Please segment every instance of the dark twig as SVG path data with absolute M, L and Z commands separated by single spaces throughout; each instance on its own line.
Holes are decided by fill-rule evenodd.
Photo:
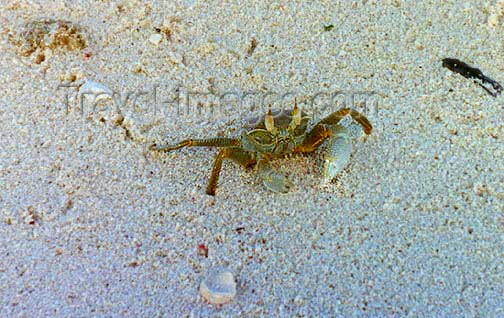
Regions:
M 491 95 L 495 97 L 503 91 L 503 87 L 496 81 L 484 75 L 480 69 L 472 67 L 465 63 L 457 59 L 451 58 L 446 58 L 442 60 L 442 66 L 447 68 L 453 72 L 460 74 L 466 78 L 479 80 L 479 82 L 475 81 L 476 83 L 484 89 Z M 494 91 L 492 91 L 484 85 L 489 83 Z

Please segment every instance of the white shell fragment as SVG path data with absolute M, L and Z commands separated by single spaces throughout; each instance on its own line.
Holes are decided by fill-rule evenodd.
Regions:
M 206 299 L 209 303 L 214 304 L 224 304 L 229 302 L 235 297 L 236 293 L 236 282 L 233 273 L 229 270 L 225 268 L 221 267 L 217 267 L 210 270 L 207 276 L 203 280 L 200 285 L 199 291 L 202 297 Z
M 162 35 L 160 34 L 152 34 L 149 38 L 149 40 L 152 44 L 157 45 L 161 42 L 162 38 Z
M 87 99 L 91 99 L 95 102 L 105 99 L 112 98 L 113 91 L 106 86 L 92 80 L 88 80 L 79 88 L 79 93 Z

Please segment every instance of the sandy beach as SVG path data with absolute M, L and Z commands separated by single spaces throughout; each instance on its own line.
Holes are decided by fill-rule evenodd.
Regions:
M 0 6 L 0 317 L 504 317 L 504 96 L 493 97 L 475 82 L 442 66 L 442 58 L 458 58 L 497 82 L 504 83 L 504 1 L 327 1 L 308 3 L 258 2 L 140 1 L 28 1 L 10 0 Z M 164 154 L 149 149 L 150 144 L 172 144 L 188 138 L 238 137 L 248 118 L 263 114 L 268 107 L 291 109 L 295 100 L 315 121 L 341 107 L 352 107 L 365 114 L 374 127 L 369 137 L 348 117 L 345 122 L 352 132 L 352 153 L 347 167 L 329 184 L 322 185 L 325 148 L 272 162 L 274 168 L 286 174 L 295 186 L 285 195 L 267 190 L 254 171 L 225 160 L 215 197 L 205 193 L 217 149 L 204 147 L 186 148 Z M 213 305 L 200 295 L 200 283 L 216 266 L 230 269 L 236 282 L 236 294 L 227 304 Z

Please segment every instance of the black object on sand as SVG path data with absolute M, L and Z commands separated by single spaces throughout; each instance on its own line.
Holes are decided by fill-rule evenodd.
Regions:
M 465 63 L 457 59 L 453 58 L 446 58 L 442 60 L 442 66 L 447 68 L 453 72 L 460 74 L 466 78 L 479 80 L 481 82 L 475 82 L 488 92 L 488 93 L 494 97 L 498 95 L 502 92 L 503 88 L 499 83 L 492 79 L 484 75 L 480 69 L 472 67 Z M 492 87 L 493 91 L 484 85 L 489 83 Z

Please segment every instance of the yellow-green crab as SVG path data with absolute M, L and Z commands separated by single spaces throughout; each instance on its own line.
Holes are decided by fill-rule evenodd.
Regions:
M 215 195 L 218 180 L 222 165 L 223 159 L 230 159 L 245 167 L 255 167 L 265 186 L 274 192 L 285 193 L 292 187 L 292 183 L 284 175 L 273 170 L 269 163 L 271 159 L 281 157 L 293 153 L 307 153 L 315 151 L 324 141 L 328 140 L 327 151 L 325 158 L 324 172 L 325 180 L 329 181 L 346 166 L 350 156 L 351 148 L 349 132 L 345 127 L 339 124 L 340 120 L 348 114 L 362 126 L 365 133 L 369 135 L 373 127 L 367 118 L 355 110 L 348 108 L 341 109 L 329 115 L 317 123 L 308 131 L 310 117 L 299 109 L 295 102 L 294 109 L 281 112 L 272 112 L 270 108 L 267 114 L 253 120 L 254 125 L 249 126 L 238 138 L 227 138 L 221 137 L 205 139 L 188 139 L 174 145 L 161 146 L 151 145 L 150 149 L 167 152 L 185 147 L 198 146 L 218 147 L 222 148 L 217 155 L 206 191 L 207 195 Z

